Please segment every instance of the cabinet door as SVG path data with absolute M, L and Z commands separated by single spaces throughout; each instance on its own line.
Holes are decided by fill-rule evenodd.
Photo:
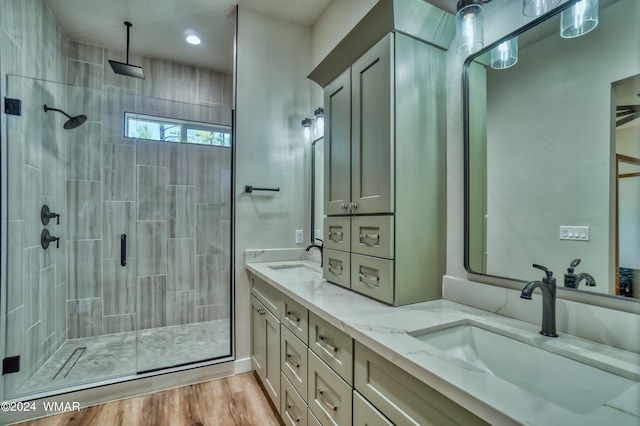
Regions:
M 265 309 L 261 303 L 252 295 L 250 298 L 251 306 L 251 362 L 254 369 L 263 383 L 265 382 L 266 348 L 266 323 L 263 316 L 263 312 Z
M 352 179 L 351 200 L 354 203 L 351 214 L 394 213 L 393 179 L 394 173 L 394 156 L 393 141 L 394 127 L 392 119 L 394 115 L 393 106 L 393 34 L 388 34 L 352 65 L 351 71 L 352 85 Z
M 251 359 L 253 368 L 255 369 L 275 407 L 280 410 L 280 321 L 259 301 L 253 296 L 251 296 Z
M 281 344 L 280 339 L 280 321 L 270 312 L 267 309 L 264 315 L 265 321 L 265 345 L 266 349 L 265 356 L 265 372 L 264 385 L 274 405 L 279 411 L 280 407 L 280 351 Z
M 351 102 L 350 69 L 344 72 L 325 88 L 324 93 L 325 122 L 324 137 L 324 208 L 325 214 L 330 215 L 349 214 L 348 207 L 351 200 L 350 188 L 351 176 L 351 128 Z

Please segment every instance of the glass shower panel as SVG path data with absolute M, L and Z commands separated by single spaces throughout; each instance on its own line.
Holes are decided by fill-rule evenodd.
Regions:
M 6 115 L 6 151 L 1 165 L 7 176 L 3 186 L 3 220 L 2 283 L 7 290 L 6 355 L 20 370 L 5 375 L 4 399 L 62 391 L 71 386 L 89 387 L 101 383 L 109 383 L 159 369 L 203 361 L 231 359 L 231 114 L 218 105 L 198 105 L 138 96 L 126 90 L 98 90 L 9 75 L 7 97 L 21 100 L 21 115 Z M 153 127 L 160 123 L 164 126 L 157 136 Z
M 136 146 L 135 168 L 136 194 L 136 248 L 138 293 L 137 356 L 138 372 L 146 372 L 169 367 L 231 356 L 231 285 L 230 278 L 231 232 L 231 129 L 230 115 L 224 113 L 222 106 L 199 105 L 138 96 L 135 111 L 124 111 L 129 123 L 125 133 L 134 138 Z
M 134 189 L 131 182 L 122 182 L 122 177 L 110 169 L 112 159 L 120 146 L 127 147 L 131 158 L 135 152 L 134 143 L 113 136 L 109 111 L 114 109 L 104 91 L 8 75 L 7 97 L 21 100 L 21 115 L 7 115 L 6 134 L 7 154 L 1 166 L 7 171 L 7 200 L 2 212 L 7 245 L 2 260 L 6 274 L 3 279 L 7 289 L 6 309 L 7 315 L 6 341 L 7 357 L 19 357 L 19 371 L 5 375 L 5 399 L 43 392 L 135 374 L 135 302 L 136 298 L 135 269 L 120 264 L 120 234 L 136 235 L 133 217 Z M 118 102 L 135 106 L 135 96 L 120 93 Z M 129 186 L 129 193 L 122 191 Z

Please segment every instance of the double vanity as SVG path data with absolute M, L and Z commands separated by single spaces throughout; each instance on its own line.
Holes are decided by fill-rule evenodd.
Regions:
M 252 360 L 262 382 L 285 424 L 333 425 L 396 424 L 452 424 L 637 425 L 640 421 L 640 355 L 561 333 L 557 339 L 541 336 L 539 326 L 477 309 L 443 299 L 397 307 L 389 306 L 325 281 L 318 264 L 304 260 L 261 262 L 264 257 L 248 253 L 246 267 L 250 276 L 252 299 L 252 318 L 274 317 L 264 329 L 252 322 Z

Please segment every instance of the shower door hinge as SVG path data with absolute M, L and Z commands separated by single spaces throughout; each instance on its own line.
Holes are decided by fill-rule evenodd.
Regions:
M 5 96 L 5 113 L 9 115 L 14 115 L 21 116 L 21 100 L 19 99 L 7 98 Z
M 19 372 L 20 370 L 20 355 L 17 356 L 7 357 L 3 359 L 2 375 Z

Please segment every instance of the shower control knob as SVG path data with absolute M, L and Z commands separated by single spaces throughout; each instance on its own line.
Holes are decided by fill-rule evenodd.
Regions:
M 60 238 L 55 236 L 52 236 L 46 228 L 42 230 L 41 237 L 41 245 L 43 249 L 47 249 L 48 248 L 50 243 L 55 242 L 56 244 L 56 248 L 59 248 L 59 244 Z
M 50 219 L 55 218 L 58 220 L 56 222 L 59 226 L 60 222 L 60 214 L 50 211 L 49 207 L 46 204 L 42 206 L 40 215 L 41 217 L 41 221 L 44 226 L 48 225 Z

